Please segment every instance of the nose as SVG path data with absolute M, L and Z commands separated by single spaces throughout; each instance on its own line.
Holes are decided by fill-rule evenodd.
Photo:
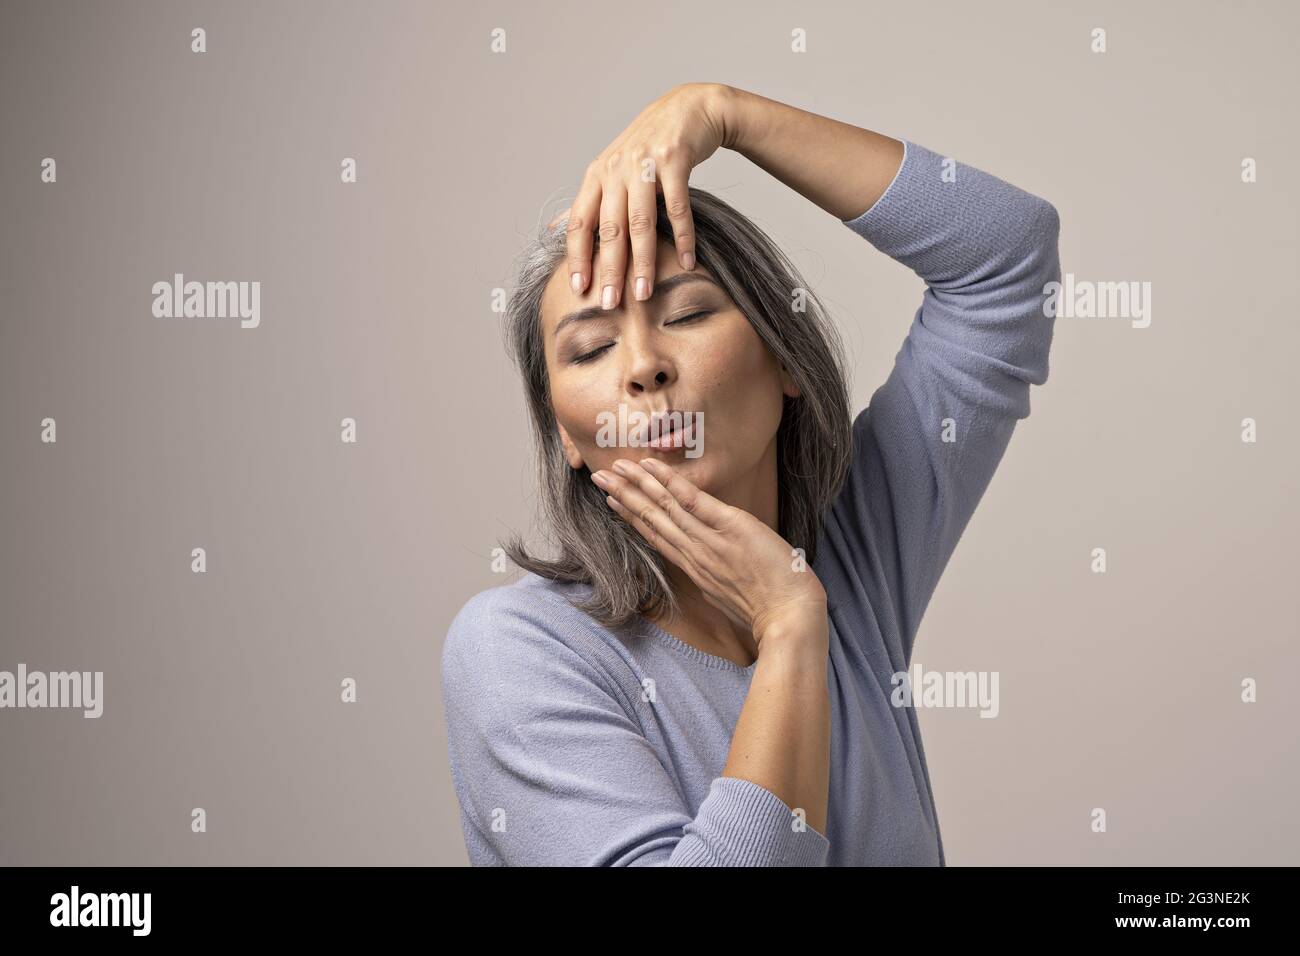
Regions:
M 671 378 L 669 374 L 663 367 L 653 371 L 648 365 L 644 372 L 633 372 L 628 376 L 627 389 L 630 394 L 636 395 L 655 391 L 665 386 Z
M 662 389 L 675 379 L 675 369 L 670 357 L 664 350 L 662 339 L 653 331 L 643 327 L 631 331 L 625 340 L 627 360 L 625 376 L 625 388 L 629 395 L 640 395 Z

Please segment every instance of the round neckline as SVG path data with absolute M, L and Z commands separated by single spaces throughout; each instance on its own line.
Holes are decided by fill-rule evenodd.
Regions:
M 643 631 L 654 637 L 670 648 L 706 666 L 750 676 L 758 663 L 757 658 L 747 667 L 730 660 L 701 650 L 678 639 L 641 614 L 639 618 Z

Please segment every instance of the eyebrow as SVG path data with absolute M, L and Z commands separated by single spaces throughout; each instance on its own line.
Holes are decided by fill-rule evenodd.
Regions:
M 720 288 L 714 280 L 702 273 L 691 271 L 684 271 L 671 276 L 656 284 L 652 290 L 652 297 L 661 292 L 666 293 L 679 286 L 691 282 L 704 282 L 716 288 Z M 616 310 L 606 310 L 598 306 L 591 306 L 567 314 L 556 325 L 553 336 L 557 337 L 562 329 L 570 323 L 611 316 Z

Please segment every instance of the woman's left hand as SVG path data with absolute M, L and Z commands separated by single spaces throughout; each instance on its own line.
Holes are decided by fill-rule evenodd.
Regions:
M 656 195 L 662 192 L 683 270 L 694 268 L 695 238 L 688 189 L 689 172 L 735 136 L 735 119 L 728 115 L 731 87 L 712 83 L 689 83 L 677 86 L 650 104 L 588 166 L 577 197 L 568 211 L 567 260 L 571 289 L 579 296 L 587 289 L 593 270 L 593 234 L 598 227 L 600 239 L 598 277 L 602 308 L 611 309 L 620 304 L 626 279 L 629 238 L 635 299 L 649 299 L 656 274 Z
M 818 577 L 784 538 L 753 514 L 712 497 L 662 461 L 650 457 L 639 463 L 621 459 L 614 464 L 612 472 L 597 471 L 592 480 L 607 493 L 607 503 L 662 555 L 683 570 L 699 588 L 703 598 L 752 633 L 761 653 L 765 639 L 791 640 L 825 655 L 827 595 Z

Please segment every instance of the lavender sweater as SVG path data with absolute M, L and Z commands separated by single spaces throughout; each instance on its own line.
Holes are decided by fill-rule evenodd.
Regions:
M 891 706 L 892 674 L 908 669 L 917 628 L 943 570 L 1008 445 L 1016 423 L 1030 413 L 1030 385 L 1046 382 L 1054 319 L 1043 316 L 1044 284 L 1059 279 L 1057 212 L 1050 203 L 976 169 L 960 165 L 945 182 L 942 156 L 907 141 L 904 161 L 889 188 L 870 210 L 844 225 L 921 276 L 927 287 L 889 375 L 854 421 L 852 470 L 824 524 L 813 568 L 828 592 L 831 737 L 829 812 L 824 834 L 807 826 L 770 790 L 743 779 L 720 776 L 754 670 L 688 646 L 644 619 L 622 634 L 606 630 L 570 604 L 587 586 L 558 584 L 532 574 L 475 595 L 457 613 L 444 644 L 441 677 L 452 774 L 470 861 L 476 865 L 944 865 L 944 852 L 915 709 Z M 945 418 L 955 423 L 955 441 L 942 441 Z

